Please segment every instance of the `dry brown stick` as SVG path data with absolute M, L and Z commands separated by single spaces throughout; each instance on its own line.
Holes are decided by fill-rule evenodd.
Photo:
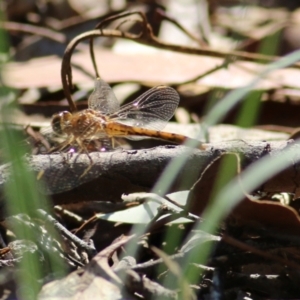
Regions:
M 151 26 L 148 24 L 146 29 L 138 35 L 120 31 L 121 30 L 103 29 L 91 30 L 80 35 L 73 39 L 66 48 L 62 63 L 61 75 L 62 79 L 63 88 L 70 107 L 71 113 L 77 110 L 75 105 L 72 99 L 70 91 L 72 86 L 72 75 L 70 63 L 72 54 L 77 44 L 84 40 L 99 37 L 109 37 L 122 38 L 135 41 L 139 43 L 158 48 L 177 52 L 201 55 L 205 55 L 214 57 L 225 58 L 228 56 L 234 56 L 238 59 L 249 61 L 255 61 L 260 60 L 260 62 L 267 63 L 278 59 L 279 57 L 243 52 L 238 51 L 224 52 L 208 49 L 203 49 L 165 43 L 153 35 Z M 300 63 L 296 63 L 291 67 L 300 68 Z
M 124 12 L 110 16 L 98 23 L 94 29 L 99 29 L 101 33 L 102 31 L 102 30 L 105 25 L 110 23 L 118 19 L 119 19 L 133 15 L 138 15 L 141 17 L 142 21 L 141 23 L 143 24 L 147 24 L 147 20 L 145 15 L 141 12 L 137 12 L 133 11 L 135 12 Z M 94 38 L 91 38 L 89 44 L 90 54 L 94 70 L 97 78 L 100 78 L 100 76 L 96 62 L 95 58 L 94 49 Z M 119 24 L 117 29 L 115 30 L 120 30 L 119 27 L 125 22 L 121 22 L 123 23 Z
M 192 40 L 196 42 L 202 47 L 208 47 L 207 43 L 197 37 L 192 33 L 190 32 L 179 23 L 178 22 L 177 20 L 170 16 L 164 11 L 161 9 L 157 9 L 156 11 L 164 20 L 168 21 L 174 25 L 180 30 L 184 33 Z
M 133 15 L 138 15 L 141 19 L 140 23 L 141 22 L 144 26 L 145 29 L 148 25 L 151 26 L 148 21 L 146 16 L 144 12 L 138 11 L 133 11 L 131 12 L 123 12 L 109 17 L 103 20 L 98 24 L 96 25 L 95 29 L 99 29 L 104 28 L 104 25 L 116 20 L 119 19 Z M 198 43 L 202 46 L 207 46 L 207 44 L 202 41 L 186 29 L 175 19 L 167 15 L 164 11 L 160 9 L 156 9 L 156 13 L 157 13 L 165 20 L 171 23 L 184 33 L 191 39 Z M 117 26 L 119 27 L 115 29 L 119 29 L 120 25 Z M 138 21 L 140 20 L 135 20 Z
M 148 24 L 147 19 L 144 13 L 139 11 L 126 11 L 124 12 L 110 16 L 106 18 L 100 22 L 96 25 L 95 29 L 100 29 L 104 27 L 105 25 L 110 23 L 118 19 L 119 19 L 130 16 L 135 15 L 139 15 L 141 18 L 143 22 L 143 23 Z
M 102 37 L 100 36 L 123 38 L 132 40 L 136 40 L 138 37 L 137 35 L 123 32 L 119 30 L 98 29 L 96 30 L 92 30 L 79 35 L 72 40 L 68 45 L 66 49 L 62 60 L 61 75 L 62 83 L 64 92 L 67 99 L 70 107 L 70 111 L 73 112 L 77 111 L 76 105 L 72 99 L 71 95 L 72 81 L 71 59 L 71 57 L 76 46 L 82 41 L 87 39 L 91 39 L 95 37 Z
M 98 35 L 101 36 L 123 38 L 127 39 L 131 39 L 137 42 L 148 45 L 167 50 L 171 50 L 176 52 L 180 52 L 192 54 L 205 55 L 224 58 L 228 56 L 234 56 L 238 59 L 250 61 L 259 61 L 263 63 L 268 63 L 273 61 L 279 59 L 279 57 L 253 53 L 242 51 L 237 51 L 225 52 L 209 49 L 203 49 L 178 45 L 170 44 L 163 41 L 156 37 L 153 33 L 152 27 L 148 22 L 144 13 L 140 12 L 127 12 L 119 14 L 107 18 L 98 24 L 95 28 L 103 28 L 104 25 L 118 19 L 132 15 L 137 14 L 140 16 L 144 25 L 142 32 L 139 35 L 119 31 L 124 36 L 120 36 L 119 33 L 114 32 L 119 30 L 112 30 L 111 35 L 108 30 L 101 30 L 102 34 Z M 178 23 L 173 19 L 165 17 L 165 19 L 171 22 L 192 38 L 189 33 Z M 292 66 L 300 68 L 300 63 L 297 63 Z
M 198 75 L 195 77 L 179 83 L 174 84 L 170 83 L 169 85 L 175 88 L 182 85 L 193 83 L 215 72 L 221 69 L 227 68 L 228 67 L 230 63 L 234 62 L 236 60 L 232 57 L 227 57 L 223 62 L 218 65 L 199 75 Z
M 62 44 L 67 43 L 67 39 L 65 35 L 50 29 L 36 26 L 32 25 L 14 22 L 0 22 L 0 27 L 10 31 L 16 31 L 20 32 L 29 33 L 35 35 L 41 36 Z
M 146 29 L 147 32 L 147 26 L 150 26 L 146 16 L 143 12 L 138 11 L 135 11 L 131 12 L 123 12 L 106 18 L 96 25 L 95 29 L 103 30 L 101 29 L 107 24 L 113 21 L 134 15 L 138 15 L 141 19 L 142 20 L 134 20 L 137 22 L 141 23 L 143 28 L 141 32 L 142 35 Z M 195 36 L 187 30 L 173 18 L 169 16 L 163 11 L 157 8 L 156 12 L 165 20 L 171 23 L 184 33 L 191 39 L 195 41 L 200 45 L 203 46 L 207 46 L 204 42 L 200 40 Z M 93 46 L 93 38 L 91 38 L 90 41 L 90 53 L 92 61 L 96 76 L 98 78 L 100 77 L 97 65 L 95 59 L 94 51 Z M 119 28 L 126 22 L 131 21 L 129 20 L 124 20 L 124 21 L 120 23 L 116 29 L 120 30 Z M 152 28 L 151 29 L 151 36 L 154 36 Z

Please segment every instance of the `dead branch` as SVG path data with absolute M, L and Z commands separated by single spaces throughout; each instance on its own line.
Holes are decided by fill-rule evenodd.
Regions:
M 92 61 L 95 69 L 96 75 L 97 77 L 99 75 L 95 61 L 93 50 L 93 38 L 98 37 L 102 37 L 121 38 L 131 40 L 143 44 L 165 50 L 200 55 L 207 55 L 207 56 L 223 58 L 233 57 L 237 60 L 255 61 L 259 61 L 262 63 L 268 63 L 279 59 L 278 57 L 252 53 L 237 51 L 225 52 L 209 49 L 203 49 L 167 43 L 156 37 L 153 33 L 152 27 L 148 22 L 144 14 L 140 12 L 128 12 L 107 18 L 98 25 L 99 29 L 88 31 L 76 37 L 70 42 L 65 51 L 64 56 L 62 61 L 61 76 L 63 88 L 70 107 L 70 111 L 73 112 L 77 110 L 71 96 L 72 82 L 72 76 L 71 65 L 70 63 L 72 54 L 76 46 L 82 41 L 87 39 L 90 40 L 90 49 Z M 140 33 L 134 34 L 128 32 L 124 32 L 120 30 L 106 29 L 101 29 L 105 24 L 121 17 L 126 16 L 136 14 L 140 15 L 142 19 L 141 24 L 143 25 Z M 299 68 L 300 64 L 296 63 L 291 67 Z
M 65 35 L 61 33 L 55 31 L 48 28 L 43 28 L 43 27 L 26 24 L 22 23 L 12 22 L 6 21 L 8 22 L 2 22 L 0 23 L 0 27 L 10 31 L 14 31 L 19 32 L 28 33 L 46 38 L 62 44 L 63 44 L 67 43 L 67 39 Z
M 57 205 L 69 203 L 76 203 L 86 201 L 103 201 L 120 202 L 122 193 L 149 191 L 157 181 L 164 169 L 171 160 L 180 156 L 186 156 L 186 163 L 169 192 L 190 189 L 202 172 L 213 159 L 226 152 L 238 152 L 244 157 L 244 167 L 256 161 L 266 155 L 275 155 L 287 146 L 289 142 L 251 142 L 238 141 L 234 142 L 226 142 L 210 145 L 206 151 L 194 150 L 181 146 L 168 146 L 142 150 L 118 151 L 102 153 L 91 153 L 90 156 L 93 162 L 93 166 L 86 154 L 77 155 L 63 154 L 39 155 L 28 157 L 28 163 L 31 169 L 37 173 L 43 172 L 43 178 L 46 184 L 45 192 L 52 196 L 53 204 Z M 287 164 L 287 169 L 262 186 L 265 191 L 280 192 L 295 192 L 298 188 L 295 183 L 300 181 L 300 174 L 297 170 L 297 159 L 291 157 Z M 0 171 L 0 190 L 3 191 L 3 186 L 8 179 L 7 166 L 1 166 Z M 298 147 L 297 144 L 290 147 Z M 90 170 L 84 174 L 87 169 Z

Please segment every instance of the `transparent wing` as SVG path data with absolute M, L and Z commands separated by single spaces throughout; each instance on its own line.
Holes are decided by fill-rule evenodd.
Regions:
M 95 88 L 91 95 L 89 96 L 88 103 L 89 108 L 99 111 L 104 114 L 106 115 L 111 114 L 119 110 L 120 106 L 120 105 L 113 92 L 112 88 L 103 80 L 99 78 L 97 78 L 95 82 Z
M 120 110 L 110 115 L 109 118 L 114 121 L 128 125 L 137 127 L 141 127 L 150 129 L 161 130 L 166 124 L 174 114 L 175 111 L 179 103 L 180 98 L 177 92 L 173 88 L 165 86 L 158 86 L 151 89 L 143 94 L 135 100 L 128 104 L 121 107 Z

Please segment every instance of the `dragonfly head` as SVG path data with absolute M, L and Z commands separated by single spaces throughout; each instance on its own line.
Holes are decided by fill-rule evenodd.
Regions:
M 62 133 L 68 134 L 72 128 L 71 120 L 72 116 L 72 114 L 71 113 L 67 111 L 64 111 L 53 115 L 51 125 L 54 132 L 58 134 L 64 134 Z

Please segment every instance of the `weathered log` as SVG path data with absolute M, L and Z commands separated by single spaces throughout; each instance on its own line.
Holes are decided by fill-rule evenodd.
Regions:
M 28 156 L 27 161 L 31 169 L 42 176 L 45 186 L 44 192 L 52 197 L 54 205 L 66 203 L 75 203 L 94 200 L 115 202 L 120 200 L 121 194 L 142 191 L 149 191 L 157 181 L 165 168 L 172 159 L 185 156 L 186 162 L 169 191 L 187 190 L 194 184 L 204 169 L 211 161 L 222 153 L 229 152 L 239 153 L 244 157 L 243 164 L 248 165 L 267 155 L 276 155 L 290 143 L 286 141 L 276 142 L 259 142 L 231 141 L 207 145 L 207 150 L 203 151 L 182 146 L 164 146 L 141 150 L 120 150 L 112 152 L 81 154 L 59 154 Z M 287 191 L 291 192 L 295 190 L 295 183 L 298 179 L 295 169 L 295 158 L 291 158 L 290 166 L 284 174 L 273 178 L 277 186 L 269 185 L 272 190 L 278 187 L 278 191 Z M 3 185 L 9 177 L 6 172 L 8 166 L 1 166 L 0 171 L 0 189 L 3 190 Z M 38 184 L 42 190 L 41 180 L 37 180 Z M 297 144 L 290 147 L 298 147 Z

